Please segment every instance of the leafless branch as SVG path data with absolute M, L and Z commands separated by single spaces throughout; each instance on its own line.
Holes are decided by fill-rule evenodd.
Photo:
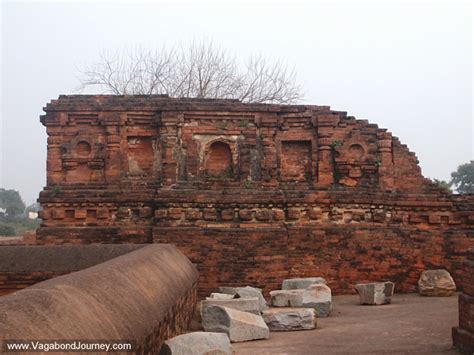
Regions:
M 267 103 L 293 103 L 302 98 L 301 88 L 297 83 L 295 69 L 289 70 L 287 66 L 278 61 L 271 62 L 262 56 L 253 56 L 242 66 L 235 56 L 210 42 L 201 41 L 192 43 L 189 47 L 170 50 L 164 47 L 154 50 L 139 48 L 112 53 L 101 53 L 98 62 L 82 71 L 81 84 L 80 88 L 98 87 L 107 92 L 114 94 L 141 94 L 145 95 L 158 94 L 167 94 L 173 97 L 226 98 L 239 99 L 244 102 Z

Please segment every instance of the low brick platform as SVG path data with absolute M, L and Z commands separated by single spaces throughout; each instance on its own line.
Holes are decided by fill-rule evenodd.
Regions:
M 0 296 L 8 294 L 58 276 L 81 270 L 98 264 L 121 255 L 125 254 L 143 247 L 144 245 L 133 244 L 113 245 L 102 244 L 100 245 L 87 245 L 73 246 L 69 245 L 61 246 L 0 246 Z

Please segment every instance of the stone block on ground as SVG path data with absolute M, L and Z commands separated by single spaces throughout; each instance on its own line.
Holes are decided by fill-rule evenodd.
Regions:
M 453 279 L 449 273 L 449 272 L 443 269 L 436 270 L 429 270 L 423 271 L 418 282 L 418 289 L 420 294 L 424 296 L 451 296 L 456 290 L 456 286 Z
M 262 316 L 240 311 L 235 309 L 213 305 L 203 308 L 202 319 L 202 324 L 205 330 L 209 332 L 215 332 L 224 333 L 228 335 L 231 342 L 240 342 L 261 339 L 265 339 L 269 337 L 269 329 Z
M 306 330 L 316 328 L 316 311 L 312 308 L 271 308 L 262 312 L 262 316 L 265 322 L 271 331 L 283 331 Z
M 305 289 L 314 284 L 325 284 L 327 283 L 325 279 L 321 277 L 310 277 L 306 278 L 299 278 L 285 279 L 282 283 L 282 290 L 304 289 Z
M 328 316 L 332 308 L 332 299 L 331 290 L 326 284 L 314 284 L 305 289 L 281 290 L 270 291 L 271 301 L 272 306 L 277 307 L 292 307 L 315 308 L 317 317 L 323 317 Z
M 231 344 L 227 334 L 212 332 L 193 332 L 174 337 L 165 341 L 159 355 L 210 355 L 208 354 L 217 355 L 232 355 L 233 353 Z
M 251 298 L 256 297 L 259 299 L 260 311 L 262 311 L 268 308 L 267 303 L 264 297 L 260 288 L 251 287 L 250 285 L 245 287 L 220 287 L 219 289 L 222 294 L 237 295 L 242 298 Z
M 254 297 L 255 298 L 243 298 L 221 299 L 214 299 L 208 298 L 201 302 L 201 316 L 205 309 L 211 305 L 221 306 L 255 314 L 260 316 L 260 307 L 258 298 Z
M 394 292 L 394 283 L 390 282 L 375 282 L 371 283 L 365 283 L 357 284 L 355 287 L 359 295 L 359 303 L 363 305 L 378 305 L 387 304 L 391 303 L 391 298 Z
M 329 315 L 332 309 L 332 298 L 331 289 L 327 285 L 323 284 L 314 284 L 303 291 L 302 307 L 310 307 L 315 309 L 317 317 L 325 317 Z
M 211 293 L 210 297 L 205 298 L 208 299 L 214 299 L 227 300 L 236 298 L 240 298 L 239 297 L 235 297 L 235 294 L 219 293 Z
M 271 305 L 275 307 L 301 307 L 303 302 L 303 294 L 305 290 L 298 289 L 296 290 L 280 290 L 270 291 Z

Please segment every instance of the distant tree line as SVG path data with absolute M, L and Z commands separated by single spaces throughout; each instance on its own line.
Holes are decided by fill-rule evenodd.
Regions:
M 469 163 L 462 164 L 458 166 L 457 170 L 451 173 L 451 180 L 449 181 L 435 179 L 431 181 L 440 187 L 450 191 L 453 189 L 460 194 L 474 194 L 474 161 L 471 160 Z
M 2 210 L 4 216 L 16 216 L 24 213 L 26 207 L 18 191 L 14 190 L 7 190 L 3 188 L 0 188 L 0 207 Z

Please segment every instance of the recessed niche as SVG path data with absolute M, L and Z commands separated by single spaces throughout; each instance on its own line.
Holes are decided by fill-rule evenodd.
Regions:
M 351 158 L 359 160 L 360 159 L 364 156 L 365 152 L 363 147 L 361 145 L 357 144 L 354 144 L 349 147 L 349 153 Z
M 283 181 L 295 180 L 299 181 L 306 180 L 311 178 L 311 141 L 283 141 L 281 147 L 281 154 L 280 167 L 281 177 Z
M 154 160 L 154 155 L 153 142 L 151 137 L 141 137 L 137 136 L 135 137 L 128 137 L 128 157 L 129 173 L 134 175 L 152 172 Z
M 91 170 L 86 162 L 81 162 L 76 165 L 75 165 L 73 169 L 67 169 L 66 172 L 66 180 L 67 182 L 76 183 L 86 183 L 91 181 Z
M 225 143 L 220 141 L 216 141 L 210 145 L 204 164 L 204 169 L 206 173 L 212 176 L 225 176 L 229 177 L 233 174 L 232 153 L 229 145 Z
M 88 142 L 84 141 L 80 141 L 76 146 L 76 154 L 83 157 L 88 156 L 91 152 L 91 146 Z

